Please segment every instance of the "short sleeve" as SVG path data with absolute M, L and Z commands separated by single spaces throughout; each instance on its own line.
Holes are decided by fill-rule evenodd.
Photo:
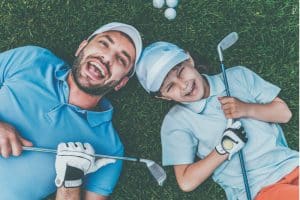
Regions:
M 109 164 L 99 169 L 97 172 L 89 174 L 86 179 L 85 182 L 84 188 L 89 191 L 105 196 L 109 196 L 113 191 L 118 181 L 122 168 L 122 161 L 118 160 L 118 161 L 112 164 Z M 124 154 L 123 145 L 122 147 L 119 151 L 112 155 L 117 156 L 123 156 Z
M 45 49 L 40 47 L 34 46 L 23 46 L 25 47 L 20 47 L 13 49 L 0 53 L 0 86 L 8 79 L 10 78 L 27 63 L 32 62 L 33 59 L 36 59 L 36 56 L 40 55 L 46 52 L 49 52 Z
M 238 74 L 239 80 L 240 78 L 242 82 L 241 84 L 245 85 L 245 88 L 247 88 L 250 94 L 255 100 L 258 103 L 269 103 L 277 97 L 281 89 L 275 85 L 265 80 L 258 75 L 256 73 L 245 67 L 237 67 Z
M 171 165 L 189 164 L 194 162 L 195 157 L 197 150 L 198 141 L 195 137 L 191 132 L 184 128 L 184 123 L 181 122 L 170 116 L 172 112 L 165 117 L 162 126 L 161 131 L 162 153 L 162 162 L 164 166 Z

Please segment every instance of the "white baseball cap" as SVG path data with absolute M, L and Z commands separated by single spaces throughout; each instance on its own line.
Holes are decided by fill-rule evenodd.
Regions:
M 133 65 L 133 69 L 129 77 L 131 77 L 134 75 L 136 68 L 137 63 L 140 57 L 142 49 L 142 40 L 139 31 L 134 27 L 130 25 L 118 22 L 113 22 L 102 26 L 99 28 L 88 37 L 88 40 L 92 38 L 94 35 L 102 33 L 108 31 L 119 31 L 124 33 L 129 36 L 132 40 L 135 46 L 136 57 L 134 67 Z
M 143 51 L 139 62 L 136 68 L 136 74 L 140 83 L 143 87 L 148 93 L 153 92 L 157 92 L 160 88 L 165 78 L 170 70 L 178 64 L 188 59 L 189 55 L 185 51 L 174 44 L 160 41 L 153 43 L 147 47 Z

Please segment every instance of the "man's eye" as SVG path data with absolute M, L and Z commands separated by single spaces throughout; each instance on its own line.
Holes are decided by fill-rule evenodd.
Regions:
M 124 66 L 126 66 L 127 63 L 126 62 L 124 58 L 120 57 L 118 59 L 120 63 Z
M 108 47 L 108 43 L 104 41 L 100 40 L 99 43 L 104 46 L 107 47 Z

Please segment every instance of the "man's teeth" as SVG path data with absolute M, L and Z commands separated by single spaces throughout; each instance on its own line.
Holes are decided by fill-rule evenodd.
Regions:
M 101 75 L 101 76 L 105 76 L 104 71 L 100 65 L 98 63 L 94 62 L 90 62 L 91 66 L 92 65 L 100 71 Z

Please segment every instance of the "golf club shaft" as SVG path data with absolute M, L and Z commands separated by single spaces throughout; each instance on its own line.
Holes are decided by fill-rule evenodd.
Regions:
M 245 186 L 247 198 L 249 200 L 251 200 L 251 195 L 248 181 L 247 174 L 246 172 L 244 159 L 242 150 L 241 149 L 238 153 L 241 167 L 243 178 Z M 229 88 L 226 74 L 225 67 L 223 63 L 224 62 L 221 62 L 221 66 L 224 82 L 226 91 L 226 95 L 229 97 L 231 96 Z
M 97 158 L 107 158 L 121 160 L 131 161 L 135 162 L 139 162 L 141 160 L 138 158 L 126 157 L 114 156 L 104 155 L 98 154 L 93 155 Z M 56 154 L 57 152 L 56 150 L 43 148 L 36 147 L 32 147 L 22 146 L 23 150 L 39 152 L 50 153 Z

